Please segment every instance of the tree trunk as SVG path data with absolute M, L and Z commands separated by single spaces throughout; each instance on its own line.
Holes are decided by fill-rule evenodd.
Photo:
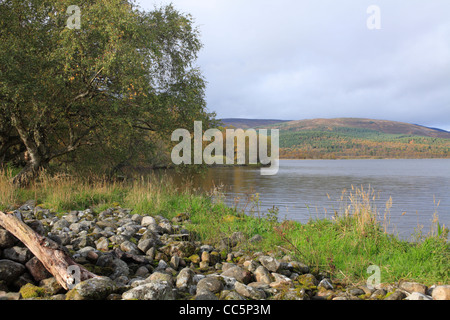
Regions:
M 63 247 L 50 239 L 40 235 L 22 221 L 20 217 L 12 213 L 5 213 L 0 210 L 0 225 L 12 234 L 28 247 L 28 248 L 42 263 L 47 270 L 55 277 L 58 282 L 64 289 L 69 290 L 77 282 L 86 280 L 90 278 L 96 277 L 96 275 L 90 272 L 83 267 L 77 264 L 65 251 Z M 71 272 L 75 270 L 75 278 Z

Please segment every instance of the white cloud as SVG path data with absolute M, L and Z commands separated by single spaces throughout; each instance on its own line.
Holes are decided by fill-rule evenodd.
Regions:
M 209 109 L 217 112 L 219 117 L 242 117 L 295 119 L 342 116 L 369 117 L 418 123 L 426 125 L 450 128 L 450 15 L 450 2 L 446 0 L 415 0 L 403 1 L 381 0 L 374 1 L 332 0 L 301 1 L 295 0 L 268 1 L 263 0 L 167 0 L 160 3 L 171 3 L 182 12 L 191 13 L 200 29 L 204 46 L 199 58 L 198 63 L 208 81 L 207 98 Z M 377 4 L 381 10 L 381 30 L 368 30 L 366 25 L 368 5 Z M 138 1 L 143 8 L 151 9 L 154 1 Z

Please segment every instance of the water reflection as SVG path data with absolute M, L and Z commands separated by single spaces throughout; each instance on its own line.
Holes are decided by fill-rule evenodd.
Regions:
M 202 174 L 190 176 L 193 186 L 207 192 L 222 185 L 227 204 L 234 206 L 237 198 L 241 207 L 248 206 L 249 196 L 258 192 L 262 211 L 266 212 L 275 205 L 279 208 L 280 218 L 284 218 L 304 222 L 311 218 L 331 218 L 336 211 L 342 210 L 342 206 L 345 201 L 340 201 L 343 191 L 354 187 L 373 188 L 376 192 L 375 204 L 382 217 L 385 212 L 386 203 L 392 196 L 392 207 L 389 211 L 390 224 L 389 230 L 403 238 L 408 238 L 419 226 L 423 226 L 423 230 L 426 234 L 430 229 L 434 212 L 438 213 L 440 222 L 450 227 L 450 159 L 442 159 L 424 160 L 281 160 L 279 174 L 272 176 L 261 176 L 259 168 L 241 167 L 223 167 L 211 168 Z M 181 183 L 187 176 L 173 174 L 175 181 Z

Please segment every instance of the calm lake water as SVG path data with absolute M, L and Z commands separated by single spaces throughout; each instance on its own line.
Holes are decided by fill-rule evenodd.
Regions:
M 271 176 L 261 176 L 259 168 L 239 167 L 223 167 L 211 168 L 204 174 L 193 179 L 194 187 L 207 191 L 216 186 L 222 185 L 227 204 L 231 206 L 237 205 L 242 208 L 250 209 L 249 197 L 258 192 L 260 203 L 260 212 L 265 213 L 275 205 L 279 210 L 279 218 L 306 222 L 311 218 L 332 218 L 335 211 L 342 212 L 342 208 L 350 203 L 348 197 L 353 185 L 366 191 L 373 190 L 376 199 L 374 202 L 383 221 L 385 212 L 389 223 L 388 231 L 408 240 L 420 227 L 424 234 L 430 232 L 434 214 L 438 215 L 440 223 L 450 227 L 450 159 L 425 159 L 402 160 L 281 160 L 278 174 Z M 392 206 L 386 211 L 386 202 L 392 197 Z M 347 196 L 340 200 L 343 190 L 347 190 Z

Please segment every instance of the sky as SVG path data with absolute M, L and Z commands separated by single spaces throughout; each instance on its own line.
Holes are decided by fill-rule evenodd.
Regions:
M 444 0 L 269 0 L 136 0 L 141 8 L 146 11 L 170 3 L 181 12 L 191 14 L 200 32 L 203 45 L 196 64 L 202 72 L 207 82 L 206 96 L 208 111 L 217 113 L 217 118 L 244 118 L 293 120 L 344 117 L 368 118 L 399 121 L 440 128 L 450 131 L 450 0 Z M 373 11 L 373 4 L 378 11 Z

